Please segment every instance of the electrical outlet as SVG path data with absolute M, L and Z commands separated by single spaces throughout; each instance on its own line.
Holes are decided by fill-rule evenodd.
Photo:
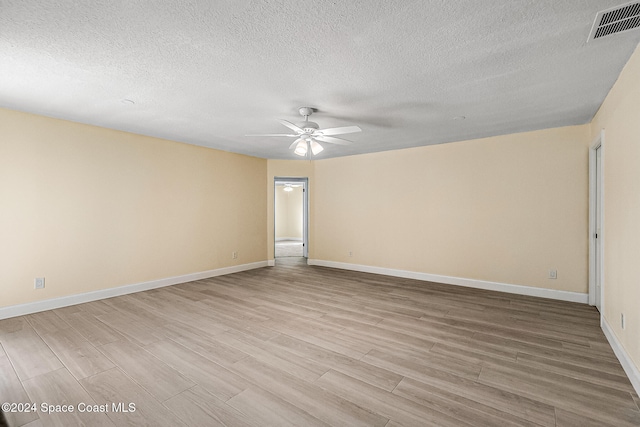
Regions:
M 39 277 L 41 278 L 35 278 L 34 283 L 34 289 L 41 289 L 45 288 L 45 278 L 43 277 Z
M 233 251 L 232 254 L 232 259 L 237 259 L 238 257 L 238 253 L 237 251 Z
M 557 279 L 557 270 L 549 270 L 549 273 L 548 278 L 551 279 Z
M 348 253 L 349 257 L 352 257 L 353 255 L 352 251 L 349 251 Z
M 621 327 L 624 331 L 625 327 L 625 320 L 624 313 L 621 313 Z

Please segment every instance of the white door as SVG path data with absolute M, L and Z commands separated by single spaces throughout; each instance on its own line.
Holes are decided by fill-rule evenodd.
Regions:
M 595 306 L 601 312 L 602 296 L 602 271 L 603 273 L 602 245 L 603 237 L 601 232 L 602 228 L 602 192 L 603 188 L 602 184 L 603 180 L 602 173 L 602 146 L 598 146 L 596 149 L 596 163 L 595 167 L 596 175 L 596 183 L 595 188 L 596 192 L 595 199 L 595 281 Z

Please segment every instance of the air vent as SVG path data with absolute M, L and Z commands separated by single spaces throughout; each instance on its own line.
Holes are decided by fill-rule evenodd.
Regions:
M 609 35 L 623 32 L 635 29 L 640 28 L 640 1 L 636 1 L 631 3 L 599 12 L 596 16 L 588 41 L 595 40 Z

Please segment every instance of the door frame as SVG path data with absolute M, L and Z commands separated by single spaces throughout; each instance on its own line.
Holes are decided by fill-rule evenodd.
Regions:
M 605 237 L 604 226 L 604 166 L 605 144 L 605 132 L 603 128 L 591 145 L 589 152 L 589 259 L 589 305 L 596 306 L 596 275 L 599 271 L 600 287 L 600 307 L 604 307 L 604 241 Z M 596 253 L 597 214 L 599 210 L 600 216 L 599 254 Z M 598 169 L 597 160 L 597 150 L 600 149 L 600 175 L 596 173 Z M 599 259 L 599 268 L 595 265 Z M 598 198 L 598 189 L 600 192 L 600 197 Z
M 308 259 L 309 237 L 309 188 L 308 177 L 282 177 L 276 176 L 274 179 L 274 187 L 273 214 L 274 224 L 273 222 L 274 239 L 273 243 L 274 247 L 274 260 L 275 258 L 275 247 L 276 241 L 275 237 L 276 233 L 275 227 L 276 221 L 276 200 L 275 202 L 276 186 L 279 184 L 302 184 L 303 192 L 303 257 Z

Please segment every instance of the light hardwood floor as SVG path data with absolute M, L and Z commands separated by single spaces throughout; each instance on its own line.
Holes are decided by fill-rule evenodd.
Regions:
M 249 271 L 0 321 L 0 402 L 63 404 L 108 405 L 109 413 L 53 413 L 7 413 L 11 426 L 137 425 L 170 426 L 272 426 L 358 425 L 377 426 L 640 426 L 639 400 L 600 329 L 597 311 L 590 306 L 304 265 L 300 259 L 282 259 L 276 267 Z M 135 412 L 114 412 L 111 403 L 135 404 Z

